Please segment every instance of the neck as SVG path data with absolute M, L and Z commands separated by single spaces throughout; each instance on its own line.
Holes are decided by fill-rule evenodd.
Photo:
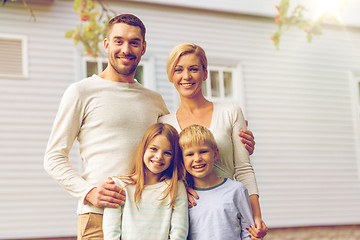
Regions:
M 197 178 L 193 177 L 194 185 L 194 187 L 201 188 L 209 188 L 214 187 L 222 183 L 223 179 L 216 176 L 215 172 L 213 172 L 213 173 L 203 178 Z
M 188 112 L 192 112 L 198 109 L 205 108 L 212 104 L 212 102 L 208 101 L 202 94 L 200 97 L 196 98 L 181 98 L 180 101 L 180 105 L 179 110 L 184 110 Z
M 145 173 L 144 185 L 151 185 L 159 183 L 161 178 L 159 177 L 161 176 L 156 175 L 155 177 L 154 175 Z
M 135 81 L 134 79 L 135 73 L 128 75 L 123 75 L 116 72 L 115 70 L 108 66 L 102 73 L 98 74 L 98 76 L 106 80 L 117 82 L 130 83 L 134 83 Z

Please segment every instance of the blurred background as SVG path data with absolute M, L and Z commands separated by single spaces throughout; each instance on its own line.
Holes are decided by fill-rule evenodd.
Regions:
M 71 237 L 76 235 L 76 210 L 77 200 L 60 187 L 43 169 L 43 156 L 56 112 L 63 93 L 70 84 L 100 71 L 106 67 L 108 57 L 95 48 L 88 48 L 81 43 L 74 45 L 74 41 L 80 41 L 75 29 L 79 26 L 89 33 L 94 31 L 88 27 L 91 10 L 106 18 L 108 14 L 133 13 L 145 23 L 147 30 L 147 50 L 137 70 L 136 79 L 145 86 L 161 93 L 170 111 L 176 110 L 179 101 L 175 90 L 167 80 L 165 64 L 168 52 L 174 45 L 185 42 L 193 42 L 205 48 L 209 63 L 209 77 L 203 87 L 205 95 L 213 101 L 230 101 L 241 105 L 249 125 L 255 136 L 256 148 L 251 160 L 255 170 L 260 192 L 260 201 L 263 217 L 270 230 L 269 239 L 295 239 L 301 229 L 308 230 L 308 234 L 300 239 L 336 239 L 325 236 L 316 238 L 319 229 L 326 233 L 333 229 L 345 228 L 350 231 L 340 233 L 337 239 L 360 239 L 360 109 L 360 2 L 356 0 L 349 1 L 329 0 L 293 0 L 288 1 L 258 0 L 158 0 L 100 1 L 91 9 L 85 9 L 93 1 L 69 0 L 33 0 L 19 1 L 3 0 L 0 10 L 0 239 L 11 239 Z M 69 160 L 78 170 L 82 169 L 76 142 Z M 311 20 L 300 23 L 296 17 L 298 12 L 304 13 L 303 18 Z M 290 3 L 288 11 L 283 10 L 286 3 Z M 325 17 L 322 13 L 332 13 Z

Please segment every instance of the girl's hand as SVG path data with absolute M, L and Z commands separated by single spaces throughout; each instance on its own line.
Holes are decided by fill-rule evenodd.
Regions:
M 87 201 L 88 202 L 97 207 L 109 207 L 116 208 L 120 206 L 118 205 L 124 205 L 126 200 L 126 194 L 124 190 L 118 186 L 114 184 L 114 181 L 110 178 L 109 178 L 104 182 L 100 183 L 97 187 L 95 187 L 86 195 L 85 200 L 85 205 Z
M 189 208 L 193 208 L 192 207 L 197 205 L 195 199 L 199 199 L 199 198 L 195 190 L 189 187 L 187 189 L 188 205 Z
M 253 240 L 256 240 L 261 239 L 265 237 L 268 231 L 268 229 L 264 221 L 260 219 L 255 219 L 255 226 L 252 226 L 252 225 L 248 228 L 246 229 L 250 232 L 251 236 L 250 238 Z

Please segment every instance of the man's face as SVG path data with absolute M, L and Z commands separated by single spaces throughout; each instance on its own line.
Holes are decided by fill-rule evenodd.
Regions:
M 104 40 L 104 47 L 108 54 L 110 66 L 119 74 L 125 76 L 134 75 L 136 68 L 145 52 L 146 48 L 146 43 L 142 37 L 140 28 L 136 26 L 132 26 L 124 23 L 118 23 L 113 25 L 109 37 Z

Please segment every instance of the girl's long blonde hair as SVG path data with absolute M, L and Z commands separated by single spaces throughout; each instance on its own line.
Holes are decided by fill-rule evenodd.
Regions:
M 178 181 L 184 179 L 185 175 L 185 170 L 180 152 L 179 143 L 179 136 L 176 129 L 169 124 L 161 123 L 156 123 L 148 128 L 138 146 L 132 161 L 132 166 L 131 171 L 129 177 L 124 181 L 128 184 L 132 184 L 135 185 L 135 190 L 134 197 L 136 205 L 141 199 L 141 195 L 144 188 L 145 174 L 145 165 L 143 160 L 144 154 L 151 141 L 156 137 L 160 135 L 165 136 L 170 143 L 172 150 L 173 154 L 171 164 L 166 170 L 162 172 L 162 176 L 161 179 L 170 179 L 170 183 L 168 187 L 164 190 L 164 196 L 161 200 L 165 200 L 170 194 L 170 201 L 169 205 L 173 207 L 178 187 Z

